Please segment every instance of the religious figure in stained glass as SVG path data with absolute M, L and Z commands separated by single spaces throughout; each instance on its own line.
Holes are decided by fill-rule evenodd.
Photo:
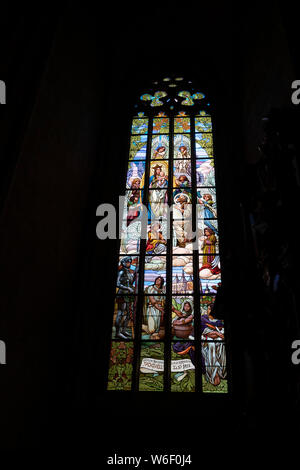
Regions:
M 142 329 L 146 334 L 142 333 L 143 339 L 156 339 L 162 339 L 164 335 L 164 331 L 162 331 L 164 316 L 165 293 L 164 278 L 159 276 L 155 279 L 153 284 L 146 287 L 145 292 L 145 305 L 144 312 L 143 325 Z M 147 334 L 149 337 L 145 338 Z
M 166 188 L 168 185 L 168 167 L 166 162 L 158 162 L 160 163 L 155 162 L 155 164 L 151 164 L 150 169 L 151 175 L 149 179 L 149 187 L 152 189 L 162 188 Z
M 150 215 L 151 219 L 157 219 L 155 218 L 165 217 L 167 212 L 167 206 L 166 206 L 168 198 L 167 191 L 164 189 L 157 189 L 149 191 L 149 203 Z
M 140 96 L 139 105 L 144 109 L 133 116 L 132 123 L 123 213 L 120 218 L 120 251 L 112 325 L 112 336 L 107 385 L 108 390 L 160 391 L 205 393 L 228 393 L 224 319 L 215 318 L 215 302 L 222 282 L 221 261 L 217 205 L 216 176 L 213 135 L 213 122 L 204 93 L 189 91 L 190 82 L 185 81 L 183 77 L 167 77 L 146 92 Z
M 178 338 L 185 339 L 189 338 L 192 333 L 194 325 L 194 314 L 193 299 L 184 297 L 174 297 L 172 300 L 172 333 L 174 336 L 174 338 Z
M 201 328 L 202 348 L 201 352 L 204 376 L 206 382 L 215 386 L 219 385 L 222 379 L 226 378 L 226 359 L 224 339 L 224 321 L 215 319 L 213 313 L 213 304 L 208 304 L 207 313 L 201 314 Z
M 153 159 L 162 159 L 166 158 L 166 147 L 162 146 L 160 146 L 156 148 L 153 154 Z
M 164 237 L 162 229 L 162 223 L 160 222 L 153 222 L 148 231 L 148 237 L 146 245 L 146 253 L 147 255 L 156 254 L 161 254 L 167 251 L 166 250 L 167 241 Z

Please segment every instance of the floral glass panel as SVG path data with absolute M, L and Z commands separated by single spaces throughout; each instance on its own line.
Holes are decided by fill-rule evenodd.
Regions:
M 132 126 L 132 134 L 147 134 L 148 128 L 148 119 L 133 119 Z
M 174 255 L 172 261 L 172 290 L 173 294 L 188 294 L 193 293 L 194 288 L 193 281 L 193 260 L 192 256 L 178 255 Z
M 164 117 L 160 117 L 162 118 L 154 118 L 153 121 L 153 134 L 164 134 L 169 132 L 169 119 Z
M 203 116 L 199 117 L 195 117 L 195 128 L 196 132 L 212 132 L 212 126 L 211 117 L 206 116 Z
M 147 135 L 138 135 L 136 136 L 132 136 L 131 138 L 129 159 L 132 160 L 145 160 L 146 156 L 147 139 Z
M 196 149 L 196 154 L 197 158 L 212 158 L 213 156 L 213 148 L 212 137 L 212 133 L 196 133 L 195 135 Z
M 141 347 L 140 359 L 139 380 L 139 391 L 163 391 L 164 387 L 164 344 L 160 342 L 142 342 Z
M 174 132 L 177 133 L 190 132 L 190 118 L 186 117 L 178 117 L 174 119 Z
M 133 346 L 133 342 L 115 342 L 113 341 L 111 346 L 109 366 L 108 381 L 107 390 L 122 390 L 127 391 L 131 390 L 132 381 L 133 361 L 134 350 Z

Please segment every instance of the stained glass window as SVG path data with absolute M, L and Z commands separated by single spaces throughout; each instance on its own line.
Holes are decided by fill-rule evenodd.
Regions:
M 112 308 L 112 330 L 107 389 L 118 391 L 194 392 L 202 394 L 228 393 L 226 354 L 226 340 L 224 319 L 216 318 L 214 305 L 221 282 L 220 244 L 218 222 L 213 130 L 213 121 L 205 95 L 182 77 L 166 77 L 154 83 L 156 88 L 149 88 L 139 99 L 141 111 L 132 117 L 127 176 L 124 185 L 125 195 L 121 226 L 120 247 L 115 299 Z

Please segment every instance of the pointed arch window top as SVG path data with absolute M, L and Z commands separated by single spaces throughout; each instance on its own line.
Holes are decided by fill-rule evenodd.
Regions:
M 179 97 L 182 97 L 186 99 L 182 101 L 181 104 L 187 106 L 192 106 L 195 104 L 194 101 L 195 99 L 200 100 L 198 99 L 202 99 L 206 96 L 204 94 L 199 92 L 195 93 L 192 96 L 191 93 L 188 91 L 180 91 L 178 94 Z
M 174 108 L 182 105 L 191 107 L 195 105 L 197 100 L 202 100 L 205 98 L 205 94 L 199 91 L 195 91 L 193 87 L 193 83 L 184 79 L 183 77 L 174 77 L 176 78 L 165 77 L 159 83 L 158 81 L 152 82 L 152 87 L 154 84 L 154 89 L 150 89 L 145 93 L 140 96 L 140 100 L 147 106 L 154 108 L 160 106 L 164 106 L 165 109 L 174 109 Z
M 150 106 L 154 107 L 157 106 L 162 106 L 164 103 L 159 99 L 167 96 L 167 93 L 163 91 L 159 91 L 155 92 L 154 96 L 153 96 L 149 94 L 144 94 L 139 98 L 143 101 L 151 101 Z

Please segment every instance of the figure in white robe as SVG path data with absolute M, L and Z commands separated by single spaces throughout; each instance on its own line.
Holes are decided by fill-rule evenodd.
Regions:
M 205 375 L 206 381 L 214 385 L 219 385 L 221 379 L 226 379 L 226 357 L 224 339 L 224 325 L 222 320 L 218 320 L 213 317 L 211 313 L 211 308 L 209 305 L 208 309 L 208 313 L 201 316 L 201 328 L 202 350 L 202 363 L 203 371 Z
M 184 248 L 186 244 L 190 242 L 193 237 L 192 224 L 192 204 L 188 203 L 190 202 L 188 195 L 181 193 L 174 196 L 173 215 L 173 226 L 177 241 L 177 246 Z
M 161 326 L 161 322 L 164 311 L 165 296 L 164 279 L 160 276 L 155 279 L 154 284 L 149 286 L 145 289 L 145 293 L 148 294 L 145 298 L 146 305 L 145 303 L 143 324 L 142 328 L 146 335 L 150 335 L 150 339 L 160 339 L 159 332 Z

